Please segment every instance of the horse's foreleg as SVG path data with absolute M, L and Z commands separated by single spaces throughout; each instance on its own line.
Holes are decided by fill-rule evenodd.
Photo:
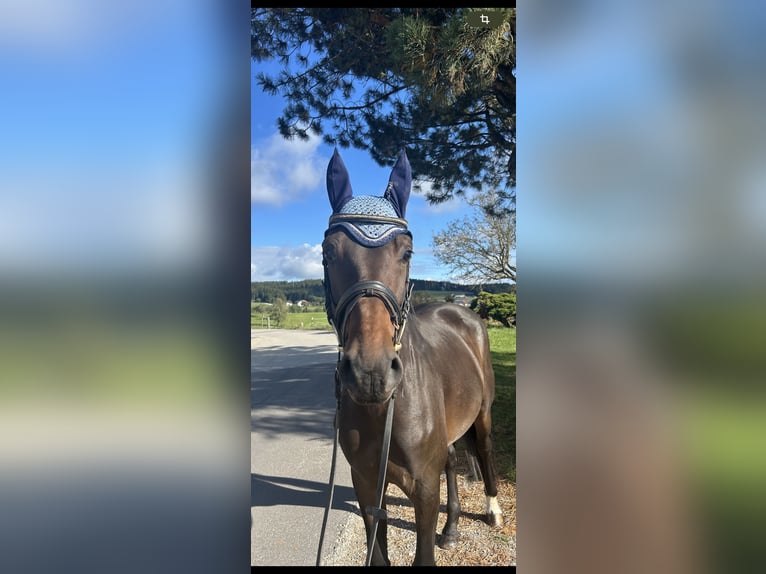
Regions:
M 365 538 L 365 546 L 366 548 L 373 525 L 373 517 L 365 512 L 365 509 L 369 507 L 376 507 L 377 503 L 376 496 L 377 485 L 371 484 L 359 476 L 352 468 L 352 481 L 364 522 L 366 535 Z M 390 566 L 387 549 L 387 521 L 382 519 L 378 521 L 375 543 L 373 545 L 373 550 L 370 564 L 373 566 Z M 381 506 L 385 511 L 385 494 Z
M 457 527 L 460 514 L 460 507 L 457 487 L 456 470 L 457 457 L 454 445 L 448 446 L 448 457 L 445 469 L 447 484 L 447 519 L 439 542 L 439 546 L 444 549 L 452 548 L 456 545 L 458 538 L 458 529 Z
M 416 532 L 416 551 L 413 566 L 435 566 L 435 556 L 434 552 L 439 505 L 440 491 L 440 475 L 442 466 L 438 466 L 431 472 L 426 472 L 427 476 L 417 481 L 414 492 L 411 498 L 415 510 Z
M 484 481 L 486 500 L 486 518 L 489 525 L 494 527 L 503 526 L 503 514 L 497 500 L 497 473 L 491 435 L 491 416 L 488 410 L 481 413 L 470 430 L 474 437 L 480 467 Z

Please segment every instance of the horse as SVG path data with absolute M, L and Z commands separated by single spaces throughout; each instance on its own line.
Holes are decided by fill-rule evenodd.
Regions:
M 486 326 L 474 311 L 449 302 L 429 302 L 410 309 L 410 264 L 414 244 L 405 215 L 413 177 L 405 149 L 399 154 L 383 196 L 353 196 L 348 172 L 336 148 L 327 168 L 327 190 L 332 212 L 322 245 L 326 312 L 338 339 L 339 354 L 335 375 L 337 410 L 336 421 L 339 443 L 351 470 L 352 481 L 368 538 L 368 565 L 389 565 L 384 492 L 389 482 L 398 486 L 411 502 L 415 511 L 416 547 L 413 565 L 435 565 L 436 530 L 440 501 L 440 478 L 443 470 L 447 479 L 447 519 L 438 544 L 443 549 L 454 547 L 458 539 L 459 500 L 457 491 L 455 443 L 464 437 L 479 463 L 486 497 L 486 522 L 494 528 L 502 525 L 504 517 L 497 501 L 497 477 L 491 433 L 491 407 L 494 399 L 495 381 Z

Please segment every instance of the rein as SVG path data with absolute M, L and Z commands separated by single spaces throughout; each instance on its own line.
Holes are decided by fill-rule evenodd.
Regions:
M 368 540 L 367 551 L 365 566 L 370 566 L 373 553 L 373 548 L 379 520 L 387 518 L 387 513 L 382 507 L 387 466 L 390 443 L 394 405 L 394 398 L 392 394 L 387 409 L 386 418 L 381 456 L 376 497 L 377 507 L 365 507 L 364 512 L 373 517 L 373 523 Z M 338 418 L 340 401 L 338 397 L 336 412 L 334 420 L 335 436 L 334 441 L 329 486 L 328 500 L 325 509 L 317 555 L 316 566 L 321 566 L 322 552 L 324 536 L 329 513 L 332 504 L 334 488 L 334 479 L 337 456 L 338 439 L 339 435 Z M 336 386 L 337 384 L 337 370 L 336 372 Z
M 339 427 L 338 423 L 340 407 L 341 387 L 339 370 L 344 346 L 346 321 L 352 310 L 363 297 L 378 297 L 383 303 L 388 311 L 394 330 L 393 340 L 395 352 L 399 352 L 402 346 L 401 342 L 410 309 L 410 299 L 414 285 L 407 276 L 405 287 L 405 294 L 401 306 L 392 290 L 382 282 L 369 280 L 356 282 L 344 292 L 336 304 L 333 298 L 326 264 L 324 264 L 325 305 L 328 319 L 334 330 L 338 341 L 338 356 L 335 373 L 336 412 L 334 419 L 334 439 L 328 498 L 321 531 L 316 566 L 321 566 L 322 547 L 328 515 L 332 504 L 335 468 L 339 438 Z M 394 398 L 393 393 L 388 402 L 379 470 L 376 498 L 377 507 L 366 507 L 363 512 L 373 517 L 373 523 L 369 534 L 365 566 L 370 566 L 379 521 L 387 518 L 386 512 L 382 507 L 391 435 L 394 406 Z M 330 217 L 330 227 L 339 222 L 369 222 L 394 224 L 406 228 L 406 220 L 383 216 L 344 214 L 336 214 Z
M 370 566 L 373 553 L 373 549 L 379 520 L 387 520 L 387 513 L 382 507 L 385 485 L 385 481 L 390 443 L 394 405 L 394 398 L 392 394 L 388 404 L 386 418 L 379 471 L 378 482 L 376 494 L 376 507 L 366 507 L 364 512 L 373 517 L 373 523 L 369 534 L 365 566 Z

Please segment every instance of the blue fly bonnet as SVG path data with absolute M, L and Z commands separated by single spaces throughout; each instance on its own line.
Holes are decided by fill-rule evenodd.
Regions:
M 403 233 L 410 234 L 404 216 L 411 186 L 411 176 L 410 165 L 403 150 L 393 169 L 384 196 L 372 196 L 366 195 L 353 197 L 347 171 L 336 149 L 328 167 L 327 176 L 328 194 L 333 210 L 325 236 L 338 228 L 344 229 L 354 241 L 366 247 L 376 247 L 386 244 L 394 237 Z
M 353 241 L 365 247 L 380 247 L 402 233 L 411 234 L 407 228 L 407 222 L 404 218 L 412 180 L 410 165 L 404 150 L 402 150 L 394 166 L 383 196 L 353 196 L 349 175 L 336 148 L 327 168 L 327 189 L 332 211 L 325 236 L 339 229 L 344 230 Z M 410 307 L 410 297 L 413 286 L 407 275 L 404 287 L 404 296 L 401 302 L 390 287 L 376 280 L 365 279 L 357 282 L 346 288 L 336 302 L 331 289 L 327 261 L 323 258 L 324 273 L 325 303 L 328 319 L 337 334 L 340 352 L 344 345 L 346 320 L 354 306 L 364 297 L 377 297 L 382 301 L 389 313 L 394 329 L 393 342 L 396 353 L 401 349 L 403 333 Z M 339 389 L 336 384 L 336 397 L 339 397 Z M 336 369 L 336 383 L 340 380 Z
M 339 213 L 331 218 L 329 230 L 340 227 L 346 230 L 354 241 L 366 247 L 377 247 L 385 244 L 394 237 L 402 233 L 409 233 L 406 220 L 399 218 L 394 207 L 385 197 L 367 196 L 357 196 L 348 201 L 341 209 Z

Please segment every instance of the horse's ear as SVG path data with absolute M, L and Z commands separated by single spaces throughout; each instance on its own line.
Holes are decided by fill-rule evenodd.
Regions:
M 410 195 L 412 179 L 411 167 L 404 149 L 402 149 L 395 165 L 394 165 L 384 197 L 392 203 L 399 216 L 404 218 L 407 204 Z
M 328 165 L 326 178 L 328 195 L 330 203 L 333 209 L 333 213 L 338 213 L 345 203 L 351 199 L 353 195 L 348 172 L 336 148 Z

